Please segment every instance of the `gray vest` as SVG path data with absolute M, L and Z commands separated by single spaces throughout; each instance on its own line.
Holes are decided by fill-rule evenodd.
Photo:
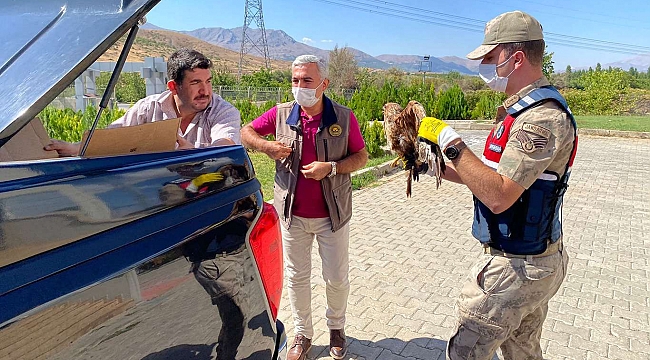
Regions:
M 282 161 L 277 159 L 274 188 L 274 205 L 280 218 L 288 229 L 291 224 L 292 207 L 295 199 L 295 190 L 300 168 L 303 138 L 300 117 L 300 107 L 294 101 L 277 105 L 276 132 L 276 140 L 292 148 L 293 152 L 290 156 Z M 316 149 L 318 161 L 338 161 L 348 156 L 348 142 L 351 110 L 332 101 L 323 95 L 324 107 L 320 124 L 316 137 Z M 333 177 L 326 177 L 320 181 L 331 221 L 333 231 L 337 231 L 350 220 L 352 213 L 352 191 L 350 174 L 339 174 Z

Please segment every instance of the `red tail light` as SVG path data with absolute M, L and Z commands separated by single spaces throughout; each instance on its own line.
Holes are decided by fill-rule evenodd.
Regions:
M 261 278 L 268 301 L 273 319 L 276 320 L 279 306 L 282 294 L 283 278 L 283 264 L 282 241 L 279 219 L 276 211 L 272 205 L 264 202 L 262 212 L 250 235 L 250 241 L 251 247 Z

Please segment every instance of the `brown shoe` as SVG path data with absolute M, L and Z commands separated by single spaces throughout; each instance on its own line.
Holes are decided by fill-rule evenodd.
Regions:
M 287 360 L 305 360 L 308 353 L 311 347 L 311 340 L 302 335 L 296 335 L 295 339 L 288 352 L 287 356 Z
M 338 330 L 330 330 L 330 355 L 333 359 L 338 360 L 343 359 L 346 355 L 347 351 L 347 347 L 345 334 L 343 329 Z

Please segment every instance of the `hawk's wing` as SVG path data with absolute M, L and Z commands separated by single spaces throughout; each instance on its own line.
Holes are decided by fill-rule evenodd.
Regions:
M 418 120 L 410 102 L 404 110 L 398 103 L 388 103 L 384 105 L 384 128 L 388 144 L 391 150 L 395 152 L 400 158 L 407 160 L 415 153 L 417 138 Z
M 401 156 L 395 147 L 399 142 L 399 138 L 400 134 L 396 127 L 395 123 L 397 118 L 403 109 L 399 104 L 395 103 L 388 103 L 383 106 L 384 120 L 384 130 L 388 146 L 393 151 L 397 153 Z
M 408 171 L 407 188 L 406 193 L 410 198 L 412 180 L 419 180 L 419 173 L 432 169 L 436 178 L 438 187 L 441 180 L 441 172 L 444 173 L 444 163 L 440 149 L 436 144 L 426 144 L 418 141 L 418 131 L 421 120 L 426 116 L 426 112 L 423 106 L 417 101 L 410 101 L 403 110 L 398 103 L 388 103 L 384 105 L 384 129 L 386 136 L 387 142 L 393 152 L 397 154 L 404 165 L 404 169 Z

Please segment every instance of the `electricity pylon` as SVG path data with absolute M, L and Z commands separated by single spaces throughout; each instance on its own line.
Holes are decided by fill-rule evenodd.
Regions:
M 244 59 L 244 55 L 249 53 L 252 49 L 256 49 L 260 56 L 264 56 L 265 67 L 270 70 L 270 64 L 269 55 L 263 16 L 262 5 L 262 0 L 246 0 L 245 5 L 245 11 L 244 24 L 242 30 L 242 37 L 238 73 L 238 77 L 241 78 Z M 254 22 L 257 26 L 262 34 L 258 39 L 254 40 L 251 36 L 250 25 Z

